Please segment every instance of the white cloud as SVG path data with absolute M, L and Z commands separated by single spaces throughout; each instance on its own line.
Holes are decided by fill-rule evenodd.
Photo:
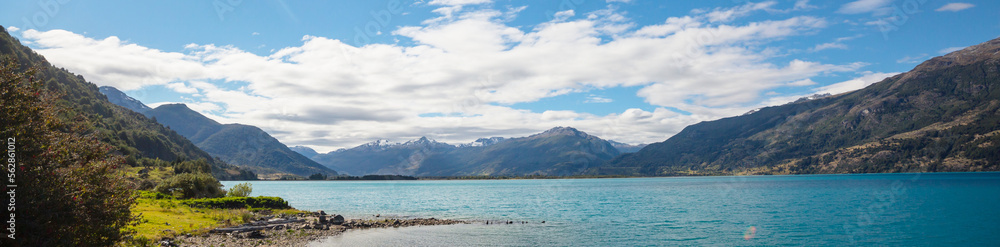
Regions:
M 624 3 L 629 3 L 633 0 L 606 0 L 607 3 L 613 3 L 617 2 Z
M 810 0 L 797 0 L 794 5 L 793 10 L 806 10 L 819 8 L 817 6 L 811 5 L 809 3 Z
M 935 10 L 939 12 L 946 11 L 956 12 L 974 7 L 975 5 L 967 3 L 963 3 L 960 2 L 956 3 L 949 3 Z
M 6 28 L 8 32 L 16 32 L 20 30 L 20 29 L 14 26 L 9 26 Z
M 181 78 L 206 76 L 205 71 L 202 63 L 193 60 L 190 56 L 180 53 L 162 51 L 124 42 L 113 36 L 100 40 L 91 39 L 78 34 L 62 30 L 55 30 L 44 32 L 33 30 L 27 30 L 21 33 L 23 38 L 31 41 L 45 57 L 51 61 L 57 61 L 62 67 L 71 68 L 73 72 L 85 75 L 88 80 L 102 86 L 106 85 L 115 87 L 126 91 L 140 88 L 148 85 L 162 85 Z
M 614 101 L 612 99 L 597 95 L 591 94 L 590 94 L 585 102 L 586 103 L 610 103 Z
M 746 16 L 755 11 L 762 10 L 768 10 L 778 2 L 773 1 L 764 1 L 766 2 L 755 3 L 749 2 L 743 5 L 733 8 L 717 8 L 707 13 L 708 20 L 712 22 L 728 22 L 737 18 Z
M 253 32 L 252 31 L 251 36 L 257 36 L 261 34 L 258 32 Z
M 919 54 L 921 55 L 911 56 L 906 56 L 897 60 L 896 62 L 899 63 L 918 63 L 924 61 L 928 56 L 928 54 Z
M 437 5 L 454 6 L 471 5 L 491 3 L 493 1 L 491 0 L 433 0 L 428 3 L 430 5 Z
M 862 33 L 857 35 L 845 37 L 841 37 L 836 39 L 836 42 L 842 42 L 852 40 L 863 37 Z
M 565 21 L 566 20 L 570 17 L 576 16 L 575 15 L 575 11 L 571 9 L 569 10 L 561 11 L 554 14 L 554 21 L 559 22 Z
M 898 72 L 888 73 L 884 73 L 864 72 L 862 76 L 847 81 L 836 83 L 818 88 L 814 93 L 829 93 L 834 95 L 861 89 L 875 83 L 883 80 L 886 78 L 899 74 Z
M 949 47 L 947 48 L 946 48 L 939 50 L 939 54 L 943 54 L 942 55 L 954 52 L 965 48 L 967 47 Z
M 818 84 L 816 82 L 812 80 L 807 78 L 808 79 L 805 79 L 788 83 L 789 86 L 809 86 Z
M 836 12 L 844 14 L 853 14 L 872 13 L 876 15 L 882 15 L 887 14 L 892 11 L 888 6 L 893 0 L 858 0 L 842 5 L 841 8 Z
M 845 44 L 833 42 L 828 43 L 818 44 L 817 45 L 810 49 L 810 51 L 815 52 L 816 52 L 829 49 L 848 49 L 848 48 Z
M 445 142 L 464 143 L 485 136 L 523 136 L 556 126 L 573 126 L 597 136 L 628 143 L 660 142 L 689 124 L 735 115 L 771 102 L 764 94 L 782 87 L 814 86 L 811 77 L 834 73 L 855 71 L 865 64 L 829 64 L 800 60 L 778 63 L 769 62 L 777 56 L 767 44 L 774 41 L 814 33 L 829 25 L 824 18 L 805 16 L 731 24 L 732 20 L 756 11 L 768 11 L 773 2 L 714 9 L 700 14 L 670 18 L 657 25 L 638 26 L 614 8 L 584 14 L 587 18 L 567 18 L 577 13 L 565 11 L 562 18 L 525 28 L 513 27 L 504 22 L 517 12 L 488 9 L 465 10 L 459 6 L 490 1 L 435 1 L 431 4 L 447 6 L 434 11 L 440 15 L 417 26 L 402 26 L 391 33 L 413 40 L 414 45 L 378 44 L 356 47 L 335 39 L 304 35 L 301 45 L 281 48 L 263 57 L 231 46 L 191 44 L 182 52 L 166 52 L 120 41 L 117 37 L 95 39 L 64 31 L 25 31 L 24 39 L 55 64 L 81 74 L 100 85 L 111 85 L 126 90 L 161 84 L 177 92 L 192 93 L 189 104 L 220 122 L 237 122 L 261 127 L 288 145 L 306 145 L 321 151 L 353 146 L 379 138 L 402 140 L 426 136 Z M 512 108 L 508 104 L 537 101 L 552 96 L 625 86 L 640 86 L 637 95 L 654 106 L 652 110 L 631 109 L 603 116 L 571 111 L 547 111 L 540 113 Z M 676 108 L 692 114 L 683 115 L 667 109 Z M 610 99 L 591 97 L 596 102 Z
M 195 88 L 186 86 L 183 82 L 178 82 L 176 83 L 171 83 L 166 85 L 166 87 L 176 92 L 180 93 L 191 94 L 195 94 L 199 91 Z

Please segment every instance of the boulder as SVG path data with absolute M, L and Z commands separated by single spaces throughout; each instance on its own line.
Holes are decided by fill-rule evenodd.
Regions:
M 159 246 L 164 247 L 177 247 L 179 246 L 175 243 L 174 243 L 172 239 L 166 239 L 168 240 L 163 240 L 159 242 Z
M 335 215 L 329 220 L 330 224 L 338 225 L 342 225 L 345 221 L 345 218 L 341 215 Z
M 253 238 L 258 239 L 267 237 L 260 231 L 251 231 L 247 233 L 243 236 L 246 238 Z

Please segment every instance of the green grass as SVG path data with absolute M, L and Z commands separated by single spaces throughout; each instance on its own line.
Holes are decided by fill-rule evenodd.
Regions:
M 179 234 L 200 234 L 214 228 L 245 223 L 251 219 L 252 215 L 250 211 L 245 209 L 205 209 L 188 207 L 180 203 L 180 200 L 168 199 L 139 199 L 137 204 L 133 209 L 133 214 L 139 214 L 142 218 L 139 225 L 134 227 L 137 237 L 142 237 L 150 239 L 158 239 L 162 237 L 169 237 Z
M 129 177 L 139 180 L 149 181 L 151 185 L 159 184 L 163 180 L 175 175 L 173 167 L 143 167 L 126 167 L 122 168 L 124 173 Z M 147 173 L 142 175 L 138 172 L 144 169 L 148 169 Z
M 132 227 L 136 232 L 134 238 L 140 240 L 157 240 L 164 237 L 172 237 L 177 235 L 190 234 L 196 235 L 203 234 L 214 228 L 243 224 L 253 220 L 255 216 L 255 210 L 259 214 L 267 212 L 272 215 L 294 215 L 308 212 L 294 209 L 236 209 L 220 209 L 191 207 L 184 204 L 184 200 L 179 200 L 171 198 L 155 199 L 156 193 L 141 191 L 137 204 L 132 208 L 133 213 L 141 216 L 139 225 Z

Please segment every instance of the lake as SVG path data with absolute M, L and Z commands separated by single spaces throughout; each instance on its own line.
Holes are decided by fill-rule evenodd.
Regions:
M 509 180 L 336 181 L 253 181 L 253 195 L 279 196 L 288 200 L 293 207 L 304 210 L 322 210 L 352 218 L 369 218 L 373 215 L 500 221 L 526 221 L 526 224 L 476 224 L 348 231 L 344 234 L 315 242 L 313 246 L 498 246 L 626 246 L 723 245 L 727 246 L 790 245 L 861 245 L 934 246 L 947 245 L 980 246 L 1000 244 L 1000 173 L 937 173 L 929 174 L 798 175 L 790 176 L 683 177 L 663 178 Z M 224 181 L 227 188 L 238 181 Z

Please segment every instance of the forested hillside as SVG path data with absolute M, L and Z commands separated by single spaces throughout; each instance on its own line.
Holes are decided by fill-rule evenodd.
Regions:
M 24 46 L 4 30 L 0 30 L 0 54 L 16 59 L 19 63 L 19 71 L 25 71 L 32 67 L 39 69 L 34 77 L 50 91 L 59 95 L 57 104 L 67 109 L 59 115 L 65 119 L 88 122 L 82 126 L 88 129 L 82 131 L 89 133 L 102 142 L 109 144 L 124 157 L 127 165 L 134 166 L 145 166 L 154 167 L 203 160 L 210 165 L 211 173 L 219 179 L 255 179 L 257 175 L 216 159 L 177 133 L 141 114 L 111 103 L 99 91 L 97 86 L 86 81 L 83 77 L 53 66 L 43 57 Z
M 181 104 L 166 104 L 145 112 L 146 115 L 171 128 L 181 135 L 186 137 L 198 147 L 228 163 L 244 167 L 262 175 L 266 174 L 271 175 L 292 174 L 302 176 L 308 176 L 314 174 L 336 175 L 337 172 L 317 163 L 302 155 L 293 151 L 258 127 L 239 124 L 221 124 L 198 113 Z

